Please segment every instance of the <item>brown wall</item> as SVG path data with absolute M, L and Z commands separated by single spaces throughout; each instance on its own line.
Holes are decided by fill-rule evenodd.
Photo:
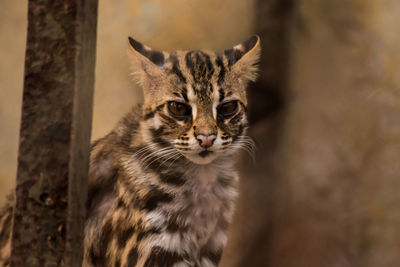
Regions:
M 21 112 L 22 91 L 23 81 L 24 55 L 26 35 L 27 13 L 27 1 L 14 1 L 0 0 L 0 206 L 4 203 L 4 196 L 9 193 L 15 182 L 16 169 L 19 132 L 19 127 Z

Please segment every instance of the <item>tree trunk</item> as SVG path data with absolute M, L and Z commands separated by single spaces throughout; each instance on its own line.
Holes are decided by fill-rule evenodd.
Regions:
M 14 209 L 11 260 L 11 266 L 81 266 L 83 250 L 83 234 L 86 208 L 87 180 L 93 92 L 97 15 L 97 0 L 45 1 L 30 0 L 28 11 L 28 29 L 22 114 L 16 192 L 16 204 Z

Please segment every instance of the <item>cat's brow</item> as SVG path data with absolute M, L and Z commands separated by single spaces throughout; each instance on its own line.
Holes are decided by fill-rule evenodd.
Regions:
M 172 63 L 171 73 L 177 76 L 182 83 L 186 84 L 187 82 L 187 80 L 184 76 L 180 68 L 179 62 L 175 52 L 172 52 L 170 55 L 169 59 Z

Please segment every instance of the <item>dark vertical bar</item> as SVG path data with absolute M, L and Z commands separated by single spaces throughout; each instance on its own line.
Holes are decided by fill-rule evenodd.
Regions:
M 271 260 L 271 249 L 274 245 L 271 241 L 271 236 L 275 234 L 275 218 L 278 214 L 281 203 L 277 201 L 281 189 L 280 169 L 278 169 L 281 140 L 285 130 L 285 124 L 288 101 L 289 103 L 288 93 L 290 58 L 291 51 L 290 38 L 297 0 L 256 0 L 255 5 L 255 32 L 261 37 L 261 55 L 259 75 L 256 83 L 250 85 L 248 92 L 249 102 L 249 112 L 250 126 L 248 134 L 256 143 L 256 161 L 251 163 L 249 159 L 243 159 L 240 166 L 241 171 L 240 192 L 236 207 L 236 214 L 231 227 L 227 245 L 220 266 L 227 267 L 256 266 L 275 266 Z
M 249 89 L 249 115 L 250 123 L 253 125 L 262 120 L 268 118 L 273 118 L 281 113 L 285 106 L 286 102 L 286 93 L 290 47 L 289 39 L 292 14 L 296 0 L 256 0 L 256 32 L 261 38 L 261 48 L 260 73 L 256 83 L 251 85 Z
M 82 258 L 82 244 L 87 186 L 87 180 L 94 74 L 97 13 L 98 0 L 30 0 L 28 11 L 28 32 L 26 53 L 22 116 L 18 161 L 17 182 L 11 257 L 11 266 L 80 266 Z

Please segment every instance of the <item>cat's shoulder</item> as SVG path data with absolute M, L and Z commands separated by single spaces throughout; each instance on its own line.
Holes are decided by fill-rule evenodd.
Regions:
M 140 123 L 143 117 L 142 112 L 142 105 L 138 104 L 129 111 L 116 125 L 112 130 L 112 131 L 103 137 L 96 140 L 91 144 L 91 160 L 94 160 L 98 154 L 102 154 L 106 153 L 110 155 L 114 152 L 119 152 L 115 151 L 124 147 L 129 147 L 132 137 L 138 132 Z

